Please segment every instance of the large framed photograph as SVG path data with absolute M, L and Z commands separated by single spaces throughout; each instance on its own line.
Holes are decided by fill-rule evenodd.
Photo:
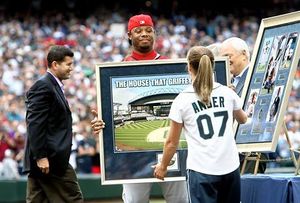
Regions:
M 106 126 L 100 136 L 100 148 L 101 180 L 102 184 L 138 183 L 139 182 L 155 182 L 160 180 L 153 177 L 153 165 L 161 161 L 164 142 L 168 133 L 169 123 L 168 115 L 171 105 L 175 97 L 191 83 L 186 67 L 186 59 L 178 59 L 174 60 L 139 61 L 96 64 L 97 92 L 98 115 L 105 121 Z M 186 167 L 187 145 L 184 135 L 182 135 L 178 149 L 169 166 L 166 181 L 184 180 Z M 216 58 L 215 79 L 226 86 L 229 81 L 229 76 L 227 66 L 228 63 L 226 58 Z
M 245 83 L 245 87 L 243 91 L 242 98 L 244 98 L 244 110 L 247 112 L 248 118 L 247 124 L 237 125 L 236 132 L 236 140 L 240 152 L 260 152 L 275 151 L 277 144 L 280 131 L 282 131 L 282 126 L 285 125 L 284 120 L 284 116 L 287 108 L 288 100 L 292 87 L 293 80 L 298 66 L 299 68 L 299 53 L 300 11 L 288 14 L 262 19 L 251 61 L 247 78 Z

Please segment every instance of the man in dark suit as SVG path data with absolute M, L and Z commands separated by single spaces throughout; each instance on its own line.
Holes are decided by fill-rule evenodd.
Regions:
M 280 101 L 280 97 L 281 87 L 279 87 L 277 91 L 277 93 L 276 97 L 275 97 L 273 102 L 271 106 L 270 113 L 270 115 L 269 122 L 273 121 L 278 111 Z
M 68 48 L 64 46 L 52 46 L 47 56 L 48 68 L 47 73 L 33 84 L 33 85 L 26 94 L 26 108 L 27 138 L 24 161 L 24 172 L 29 172 L 27 186 L 26 202 L 83 202 L 83 198 L 74 169 L 69 163 L 69 159 L 71 151 L 72 139 L 72 120 L 70 108 L 64 94 L 63 84 L 62 81 L 70 78 L 70 74 L 73 69 L 73 52 Z
M 230 71 L 232 78 L 230 87 L 235 90 L 238 95 L 241 96 L 248 71 L 248 67 L 250 62 L 250 53 L 249 48 L 246 42 L 239 38 L 235 37 L 231 37 L 222 42 L 219 48 L 219 55 L 229 57 Z M 253 173 L 255 166 L 255 161 L 248 161 L 245 169 L 245 173 Z M 266 166 L 266 162 L 259 162 L 258 173 L 264 173 Z M 244 160 L 244 155 L 240 153 L 240 157 L 241 167 L 242 167 Z M 268 159 L 268 154 L 262 154 L 260 159 Z
M 250 62 L 250 54 L 248 46 L 245 41 L 241 39 L 236 37 L 233 37 L 228 39 L 221 43 L 219 50 L 221 56 L 228 56 L 229 58 L 229 62 L 230 66 L 229 68 L 232 75 L 232 81 L 231 88 L 233 88 L 239 96 L 241 96 L 244 84 L 247 76 L 248 70 L 248 66 Z

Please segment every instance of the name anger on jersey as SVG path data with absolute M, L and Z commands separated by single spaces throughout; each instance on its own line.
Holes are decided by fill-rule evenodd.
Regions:
M 224 97 L 220 96 L 221 97 L 212 97 L 210 104 L 211 105 L 206 105 L 200 101 L 198 99 L 197 102 L 193 102 L 192 105 L 195 113 L 197 113 L 203 110 L 204 109 L 206 109 L 214 107 L 224 107 Z

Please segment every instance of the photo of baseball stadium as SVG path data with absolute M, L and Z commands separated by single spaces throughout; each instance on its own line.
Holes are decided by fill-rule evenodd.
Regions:
M 155 75 L 147 77 L 122 77 L 112 78 L 112 87 L 114 115 L 113 116 L 115 131 L 115 148 L 116 152 L 155 150 L 162 150 L 167 136 L 170 122 L 168 116 L 172 101 L 191 82 L 188 74 L 176 74 L 171 77 L 162 75 Z M 181 149 L 185 149 L 187 146 L 184 135 L 181 135 L 180 146 Z

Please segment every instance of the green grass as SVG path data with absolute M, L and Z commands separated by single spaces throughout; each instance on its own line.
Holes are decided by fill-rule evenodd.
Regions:
M 268 92 L 268 90 L 263 88 L 261 89 L 260 94 L 263 95 L 267 94 L 272 94 L 274 90 L 274 86 L 272 86 L 269 93 Z
M 168 127 L 170 125 L 170 121 L 171 120 L 167 119 L 166 120 L 162 120 L 146 121 L 146 120 L 124 125 L 124 126 L 115 129 L 115 140 L 117 144 L 117 146 L 123 150 L 162 150 L 165 143 L 161 142 L 147 142 L 147 137 L 149 133 L 160 128 Z M 187 146 L 186 141 L 181 141 L 180 144 L 180 148 L 186 148 Z M 163 137 L 166 138 L 168 134 L 168 130 L 163 132 Z
M 259 64 L 257 68 L 257 72 L 261 72 L 265 71 L 265 65 L 263 65 Z

